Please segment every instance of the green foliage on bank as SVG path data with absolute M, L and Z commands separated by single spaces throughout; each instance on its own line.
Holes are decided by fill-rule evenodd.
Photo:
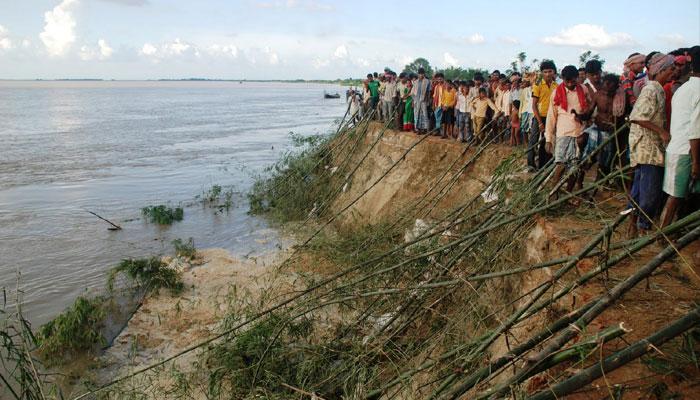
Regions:
M 93 349 L 97 345 L 105 345 L 105 339 L 102 333 L 106 312 L 104 307 L 105 299 L 101 297 L 93 298 L 81 297 L 77 298 L 74 304 L 68 309 L 49 322 L 43 325 L 39 330 L 37 337 L 39 345 L 39 351 L 43 358 L 50 364 L 56 363 L 63 357 L 74 353 Z
M 285 153 L 277 163 L 265 169 L 264 173 L 258 177 L 248 195 L 250 207 L 250 213 L 256 215 L 264 215 L 275 221 L 280 223 L 303 220 L 328 197 L 333 188 L 332 181 L 333 176 L 329 172 L 325 164 L 328 153 L 329 137 L 318 135 L 306 137 L 293 135 L 292 142 L 296 150 Z
M 181 273 L 173 268 L 157 257 L 152 258 L 134 259 L 124 259 L 114 268 L 110 272 L 108 280 L 108 287 L 112 288 L 116 277 L 122 274 L 140 286 L 152 290 L 157 290 L 161 288 L 169 289 L 174 294 L 180 293 L 184 289 Z
M 164 225 L 169 225 L 176 221 L 182 221 L 184 217 L 184 210 L 180 207 L 172 208 L 165 205 L 159 205 L 155 206 L 149 206 L 142 208 L 142 214 L 149 222 Z

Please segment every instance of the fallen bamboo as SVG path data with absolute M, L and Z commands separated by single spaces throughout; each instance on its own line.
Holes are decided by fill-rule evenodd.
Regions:
M 573 268 L 587 253 L 591 251 L 611 232 L 626 218 L 626 215 L 620 215 L 614 222 L 608 225 L 580 251 L 574 259 L 570 261 L 556 272 L 548 283 L 544 285 L 529 299 L 527 303 L 513 314 L 493 332 L 491 336 L 485 341 L 480 344 L 474 352 L 474 356 L 480 355 L 504 332 L 512 327 L 528 309 L 536 303 L 538 299 L 548 291 L 556 281 Z M 459 377 L 454 373 L 450 378 L 446 379 L 433 394 L 433 399 L 449 388 Z M 455 399 L 464 393 L 467 389 L 466 385 L 460 384 L 445 397 Z
M 617 369 L 642 356 L 651 350 L 657 348 L 666 342 L 682 334 L 700 323 L 700 306 L 686 315 L 653 334 L 609 356 L 600 362 L 593 365 L 557 384 L 528 398 L 528 400 L 550 400 L 559 399 L 594 381 L 605 374 Z
M 677 254 L 676 248 L 680 250 L 700 237 L 700 226 L 678 240 L 676 247 L 668 246 L 645 265 L 636 272 L 610 290 L 610 292 L 605 295 L 590 309 L 569 327 L 562 331 L 546 345 L 544 349 L 528 359 L 530 367 L 524 369 L 507 381 L 502 390 L 493 391 L 489 394 L 495 398 L 503 394 L 510 385 L 521 382 L 533 367 L 552 354 L 577 335 L 595 318 L 626 293 L 640 282 L 648 277 L 663 263 Z

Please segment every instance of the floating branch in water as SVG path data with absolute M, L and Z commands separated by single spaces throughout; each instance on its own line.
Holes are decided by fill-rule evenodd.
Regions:
M 122 230 L 122 227 L 99 215 L 92 211 L 88 210 L 85 210 L 89 213 L 106 222 L 113 226 L 109 228 L 107 229 L 109 230 Z

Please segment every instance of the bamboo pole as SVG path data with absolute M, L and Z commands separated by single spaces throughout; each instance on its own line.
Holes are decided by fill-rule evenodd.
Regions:
M 523 370 L 508 380 L 507 384 L 504 385 L 506 389 L 492 392 L 491 395 L 496 396 L 502 395 L 509 385 L 521 382 L 523 377 L 529 373 L 529 370 L 556 351 L 576 336 L 595 318 L 626 293 L 640 282 L 648 277 L 663 263 L 676 255 L 676 249 L 672 246 L 668 246 L 645 265 L 636 272 L 610 290 L 611 291 L 597 301 L 595 305 L 570 326 L 562 331 L 546 345 L 543 349 L 528 360 L 530 367 Z M 700 227 L 698 227 L 678 240 L 676 247 L 680 250 L 700 237 Z
M 592 382 L 605 374 L 617 369 L 642 356 L 651 350 L 657 348 L 668 341 L 699 325 L 700 321 L 700 306 L 683 317 L 677 320 L 651 335 L 611 355 L 600 362 L 593 365 L 557 384 L 528 398 L 528 400 L 550 400 L 559 399 Z

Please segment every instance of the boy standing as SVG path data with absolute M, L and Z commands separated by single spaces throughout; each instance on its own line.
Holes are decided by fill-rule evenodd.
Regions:
M 469 82 L 461 82 L 458 89 L 456 109 L 458 138 L 462 142 L 471 141 L 470 126 L 469 128 L 470 121 L 468 92 L 469 92 Z
M 487 97 L 487 90 L 484 88 L 478 88 L 478 96 L 470 103 L 472 110 L 472 120 L 473 130 L 475 137 L 478 142 L 483 142 L 483 134 L 482 130 L 486 118 L 487 110 L 489 108 L 495 112 L 497 108 L 493 101 Z
M 528 151 L 527 155 L 528 169 L 531 171 L 541 168 L 552 158 L 545 150 L 545 139 L 544 134 L 547 114 L 551 96 L 558 85 L 554 80 L 556 73 L 556 67 L 553 61 L 547 60 L 540 63 L 540 70 L 542 74 L 542 78 L 540 82 L 535 85 L 532 90 L 532 107 L 533 117 L 531 131 L 528 142 Z M 538 163 L 535 165 L 535 154 L 538 154 Z
M 454 127 L 455 107 L 457 100 L 457 95 L 454 87 L 452 81 L 445 81 L 440 101 L 440 105 L 442 109 L 442 138 L 454 138 Z

